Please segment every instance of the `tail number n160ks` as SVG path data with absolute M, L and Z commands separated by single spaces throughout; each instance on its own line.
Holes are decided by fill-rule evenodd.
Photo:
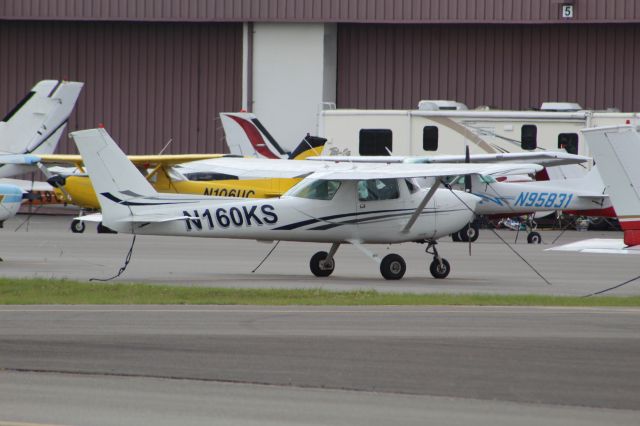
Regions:
M 271 225 L 277 223 L 278 219 L 274 206 L 267 204 L 260 206 L 242 206 L 236 207 L 198 210 L 194 210 L 191 212 L 183 211 L 183 215 L 190 217 L 185 221 L 187 231 L 198 230 L 202 230 L 204 225 L 211 229 L 217 227 L 222 228 L 246 226 L 258 226 L 266 224 Z

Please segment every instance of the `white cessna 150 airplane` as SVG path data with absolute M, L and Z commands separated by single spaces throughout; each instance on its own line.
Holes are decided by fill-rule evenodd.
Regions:
M 317 276 L 328 276 L 334 271 L 334 257 L 341 243 L 352 243 L 368 254 L 361 244 L 416 242 L 428 243 L 427 252 L 434 257 L 429 269 L 435 278 L 444 278 L 450 273 L 450 264 L 434 249 L 437 239 L 459 229 L 464 224 L 472 220 L 479 197 L 464 192 L 438 188 L 440 182 L 427 189 L 421 189 L 411 181 L 416 177 L 439 177 L 464 174 L 523 173 L 540 170 L 542 166 L 526 164 L 484 164 L 426 165 L 404 164 L 327 164 L 325 170 L 311 173 L 278 199 L 244 199 L 158 193 L 127 158 L 104 129 L 92 129 L 71 133 L 82 156 L 102 209 L 102 220 L 105 226 L 119 232 L 138 234 L 296 241 L 332 243 L 329 252 L 320 251 L 311 258 L 310 269 Z M 405 261 L 398 254 L 389 254 L 379 261 L 380 271 L 385 279 L 400 279 L 406 271 Z

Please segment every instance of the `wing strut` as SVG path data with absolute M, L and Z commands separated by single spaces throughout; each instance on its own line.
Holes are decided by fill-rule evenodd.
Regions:
M 426 205 L 431 199 L 442 182 L 440 178 L 436 178 L 434 183 L 429 190 L 414 212 L 401 232 L 404 233 L 408 233 L 418 218 L 422 211 Z

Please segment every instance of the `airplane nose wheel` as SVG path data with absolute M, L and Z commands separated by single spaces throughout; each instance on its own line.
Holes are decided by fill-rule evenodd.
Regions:
M 543 241 L 542 240 L 541 234 L 535 231 L 533 231 L 529 233 L 527 237 L 527 242 L 530 244 L 539 244 Z
M 333 258 L 327 261 L 328 253 L 324 251 L 321 251 L 316 253 L 311 257 L 310 262 L 310 269 L 313 274 L 318 277 L 327 277 L 331 275 L 335 267 L 335 262 Z
M 397 280 L 401 279 L 404 275 L 406 271 L 406 264 L 403 258 L 396 254 L 389 254 L 383 258 L 380 264 L 380 271 L 383 277 L 388 280 Z
M 70 227 L 72 232 L 75 233 L 82 233 L 85 231 L 85 227 L 86 227 L 84 222 L 79 220 L 72 220 Z
M 435 241 L 429 241 L 427 247 L 425 251 L 429 254 L 433 254 L 433 260 L 430 265 L 429 270 L 433 277 L 437 279 L 441 279 L 445 278 L 450 274 L 451 268 L 449 262 L 445 259 L 439 256 L 436 246 L 437 242 Z
M 433 261 L 430 265 L 430 271 L 433 277 L 439 279 L 446 278 L 449 274 L 451 269 L 449 263 L 446 259 L 442 258 L 438 259 L 434 257 Z

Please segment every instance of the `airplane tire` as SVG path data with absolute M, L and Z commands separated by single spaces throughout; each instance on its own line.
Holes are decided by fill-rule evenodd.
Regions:
M 539 244 L 542 242 L 542 238 L 540 233 L 533 231 L 534 232 L 530 232 L 527 237 L 527 242 L 530 244 Z
M 438 262 L 435 258 L 430 265 L 430 271 L 433 277 L 439 279 L 446 278 L 449 274 L 451 269 L 448 261 L 443 258 L 441 259 L 442 263 Z
M 100 233 L 105 233 L 116 234 L 117 232 L 103 225 L 102 222 L 100 222 L 97 227 L 97 232 Z
M 380 271 L 383 277 L 388 280 L 397 280 L 401 279 L 404 275 L 406 271 L 406 264 L 403 258 L 396 254 L 389 254 L 382 259 L 380 266 Z
M 335 266 L 335 262 L 332 258 L 330 265 L 322 265 L 325 267 L 321 267 L 320 262 L 325 260 L 329 254 L 324 251 L 319 251 L 312 256 L 310 260 L 310 269 L 313 274 L 318 277 L 327 277 L 331 275 L 334 270 Z
M 77 220 L 72 220 L 70 227 L 71 231 L 74 233 L 83 233 L 85 230 L 86 226 L 84 222 L 84 221 Z
M 455 242 L 462 242 L 460 232 L 456 232 L 452 234 L 451 233 L 452 240 Z

